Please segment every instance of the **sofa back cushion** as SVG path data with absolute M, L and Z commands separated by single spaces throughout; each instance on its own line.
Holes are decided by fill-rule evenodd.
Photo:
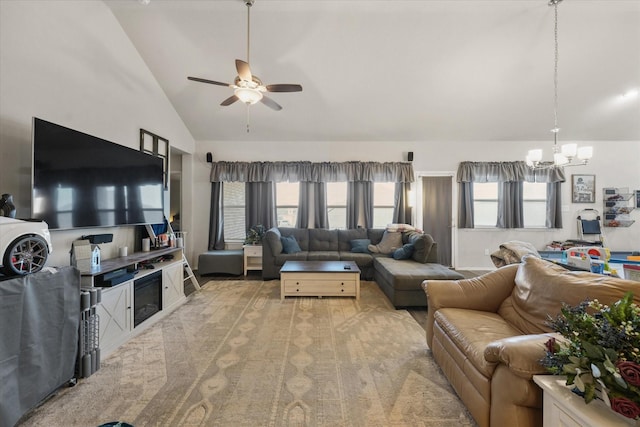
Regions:
M 309 251 L 309 229 L 298 228 L 288 227 L 278 227 L 282 237 L 283 236 L 294 236 L 298 244 L 302 251 Z
M 368 229 L 367 232 L 368 236 L 366 237 L 371 240 L 371 244 L 375 245 L 380 243 L 383 237 L 385 230 L 386 229 Z
M 429 256 L 434 244 L 434 241 L 431 235 L 413 231 L 403 233 L 403 242 L 413 244 L 414 250 L 411 256 L 413 260 L 421 263 L 425 263 L 429 262 L 430 258 Z M 434 263 L 438 261 L 430 261 Z
M 559 314 L 563 302 L 572 306 L 576 305 L 585 300 L 598 299 L 601 303 L 609 305 L 623 297 L 626 292 L 635 291 L 634 301 L 640 304 L 640 285 L 636 282 L 587 272 L 569 271 L 557 264 L 529 255 L 523 258 L 515 277 L 515 285 L 512 293 L 501 305 L 498 312 L 505 320 L 526 334 L 535 334 L 553 331 L 546 323 L 550 316 L 555 317 Z
M 337 230 L 333 230 L 325 229 L 313 228 L 315 229 L 309 229 L 309 251 L 338 251 L 338 235 Z
M 352 250 L 351 241 L 353 240 L 368 239 L 367 229 L 361 228 L 357 229 L 341 229 L 337 230 L 338 236 L 338 250 L 344 252 L 349 252 Z

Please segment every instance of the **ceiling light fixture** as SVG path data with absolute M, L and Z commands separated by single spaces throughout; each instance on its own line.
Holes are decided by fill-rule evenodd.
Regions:
M 542 169 L 560 166 L 565 166 L 563 167 L 586 165 L 593 155 L 593 148 L 589 146 L 587 147 L 579 147 L 574 143 L 558 146 L 558 134 L 560 130 L 558 126 L 558 62 L 559 57 L 558 40 L 558 4 L 564 0 L 549 0 L 548 6 L 554 6 L 554 15 L 555 19 L 554 32 L 554 45 L 555 49 L 554 64 L 554 128 L 550 130 L 554 134 L 553 157 L 553 162 L 543 161 L 543 149 L 534 149 L 529 151 L 526 157 L 526 162 L 528 166 L 534 169 Z

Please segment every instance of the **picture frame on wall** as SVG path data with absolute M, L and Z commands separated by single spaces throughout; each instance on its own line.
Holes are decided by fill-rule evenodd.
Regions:
M 575 174 L 572 177 L 572 203 L 595 203 L 595 175 Z
M 635 196 L 636 208 L 640 209 L 640 190 L 635 190 Z

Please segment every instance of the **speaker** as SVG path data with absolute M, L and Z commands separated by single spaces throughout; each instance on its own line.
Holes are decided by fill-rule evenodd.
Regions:
M 412 152 L 408 152 L 408 157 L 407 155 L 408 161 L 412 162 L 414 157 L 414 153 Z
M 90 244 L 94 244 L 111 243 L 113 240 L 113 234 L 98 234 L 94 235 L 85 235 L 81 237 L 84 240 L 89 240 Z
M 206 159 L 207 163 L 212 163 L 213 161 L 212 153 L 211 152 L 207 152 L 206 155 Z

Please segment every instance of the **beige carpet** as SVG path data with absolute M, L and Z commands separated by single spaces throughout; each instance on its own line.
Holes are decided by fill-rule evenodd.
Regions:
M 360 302 L 350 298 L 288 298 L 282 303 L 279 297 L 279 281 L 241 281 L 226 280 L 210 282 L 174 313 L 122 347 L 102 363 L 101 370 L 72 388 L 64 389 L 23 419 L 19 426 L 94 426 L 114 420 L 126 421 L 136 426 L 475 426 L 472 420 L 433 361 L 421 326 L 404 310 L 395 311 L 374 282 L 363 282 Z

